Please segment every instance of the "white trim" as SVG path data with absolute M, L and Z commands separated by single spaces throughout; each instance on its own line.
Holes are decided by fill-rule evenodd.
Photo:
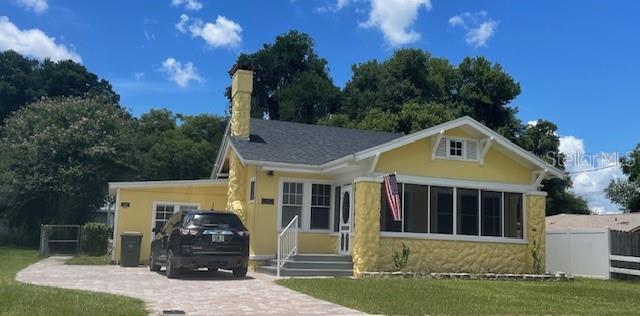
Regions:
M 474 189 L 479 189 L 497 191 L 503 191 L 521 193 L 526 193 L 535 190 L 529 185 L 511 184 L 505 183 L 468 180 L 451 179 L 447 178 L 427 177 L 414 176 L 398 174 L 396 176 L 398 182 L 404 182 L 414 184 L 455 187 Z M 382 177 L 382 174 L 377 176 Z
M 172 215 L 178 212 L 181 205 L 182 206 L 195 206 L 197 210 L 198 209 L 202 208 L 201 207 L 200 203 L 184 202 L 180 202 L 158 201 L 154 201 L 152 204 L 152 213 L 150 231 L 150 244 L 155 238 L 155 236 L 152 230 L 155 226 L 156 222 L 156 210 L 158 205 L 171 205 L 174 207 Z M 176 211 L 176 206 L 178 206 L 177 210 Z
M 640 270 L 629 269 L 627 268 L 622 268 L 610 267 L 610 272 L 621 274 L 625 274 L 630 275 L 640 276 Z
M 510 141 L 501 135 L 487 127 L 470 117 L 465 116 L 427 129 L 395 139 L 389 142 L 363 150 L 354 154 L 356 161 L 368 158 L 374 155 L 378 152 L 386 152 L 409 144 L 419 140 L 436 134 L 443 130 L 448 130 L 467 125 L 475 129 L 481 133 L 489 137 L 494 137 L 495 142 L 501 145 L 533 164 L 543 168 L 548 168 L 551 174 L 559 178 L 567 177 L 563 171 L 555 167 L 549 165 L 541 159 Z
M 431 158 L 433 161 L 436 157 L 437 148 L 438 148 L 444 133 L 444 130 L 441 130 L 437 135 L 435 140 L 433 144 L 432 145 Z
M 121 194 L 120 193 L 120 189 L 116 189 L 116 200 L 115 202 L 116 204 L 114 222 L 114 227 L 112 235 L 112 239 L 113 243 L 112 248 L 112 261 L 115 261 L 116 255 L 116 244 L 118 243 L 117 239 L 118 231 L 118 224 L 120 208 L 120 198 Z
M 548 172 L 548 169 L 543 169 L 545 170 L 535 171 L 534 170 L 533 174 L 535 178 L 536 174 L 538 175 L 535 179 L 533 185 L 536 189 L 540 187 L 541 186 L 541 182 L 544 180 L 545 176 Z
M 256 178 L 254 175 L 252 178 L 251 176 L 248 182 L 247 199 L 247 200 L 249 204 L 253 204 L 255 203 L 256 195 Z M 252 182 L 253 183 L 254 195 L 252 200 L 251 198 L 251 192 Z
M 276 207 L 277 212 L 276 229 L 278 233 L 282 231 L 282 208 L 283 182 L 299 183 L 303 183 L 303 202 L 300 217 L 300 221 L 301 225 L 299 229 L 299 233 L 328 233 L 332 232 L 332 219 L 329 213 L 329 227 L 326 229 L 310 229 L 311 205 L 311 200 L 312 184 L 322 184 L 331 186 L 331 191 L 335 188 L 333 182 L 329 180 L 299 178 L 279 177 L 278 184 Z M 334 203 L 331 198 L 333 195 L 333 191 L 330 193 L 330 204 Z M 331 204 L 329 210 L 330 214 L 332 211 Z
M 478 242 L 497 243 L 520 244 L 527 244 L 528 242 L 524 237 L 523 239 L 517 238 L 498 237 L 486 236 L 464 235 L 437 234 L 433 233 L 419 233 L 397 232 L 392 232 L 380 231 L 380 237 L 406 238 L 410 239 L 441 240 L 459 241 Z
M 490 148 L 492 143 L 493 143 L 495 138 L 492 136 L 486 140 L 486 141 L 482 149 L 478 158 L 479 158 L 480 164 L 481 166 L 484 165 L 484 159 Z
M 639 263 L 640 263 L 640 257 L 629 256 L 615 255 L 610 255 L 609 258 L 609 260 L 626 262 Z
M 114 193 L 114 190 L 123 189 L 151 188 L 171 187 L 206 186 L 212 185 L 217 186 L 226 186 L 229 180 L 225 179 L 204 179 L 202 180 L 180 180 L 158 181 L 147 181 L 125 182 L 109 182 L 108 184 L 110 193 Z
M 371 174 L 375 172 L 375 169 L 377 165 L 379 159 L 381 155 L 380 153 L 377 153 L 374 157 L 369 169 L 369 174 Z

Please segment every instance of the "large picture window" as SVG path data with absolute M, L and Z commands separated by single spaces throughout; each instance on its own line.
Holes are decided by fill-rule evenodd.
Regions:
M 524 194 L 520 193 L 503 192 L 477 189 L 459 188 L 403 183 L 398 183 L 402 215 L 401 221 L 394 221 L 386 199 L 385 188 L 381 184 L 381 203 L 380 230 L 384 232 L 397 233 L 472 236 L 483 237 L 499 237 L 520 239 L 524 238 L 523 205 Z

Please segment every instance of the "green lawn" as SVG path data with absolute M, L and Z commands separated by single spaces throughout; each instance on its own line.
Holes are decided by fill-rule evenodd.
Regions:
M 78 255 L 80 256 L 75 256 L 65 262 L 66 265 L 109 265 L 110 263 L 110 258 L 103 255 L 102 256 L 98 256 Z
M 573 282 L 484 281 L 470 280 L 368 279 L 339 279 L 287 279 L 276 281 L 280 284 L 309 295 L 355 309 L 374 314 L 431 315 L 497 315 L 540 315 L 544 314 L 561 315 L 571 314 L 576 315 L 637 315 L 640 311 L 640 283 L 580 279 Z
M 61 289 L 50 287 L 23 284 L 15 281 L 15 273 L 39 259 L 35 250 L 0 247 L 0 315 L 123 315 L 147 315 L 144 304 L 141 300 L 115 295 L 94 293 L 83 291 Z

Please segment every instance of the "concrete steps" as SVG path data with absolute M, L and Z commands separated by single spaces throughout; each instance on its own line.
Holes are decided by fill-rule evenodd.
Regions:
M 281 269 L 281 276 L 353 276 L 353 265 L 351 256 L 347 256 L 326 254 L 306 254 L 293 256 Z M 269 261 L 269 265 L 257 267 L 256 271 L 273 275 L 277 275 L 277 261 L 274 259 Z

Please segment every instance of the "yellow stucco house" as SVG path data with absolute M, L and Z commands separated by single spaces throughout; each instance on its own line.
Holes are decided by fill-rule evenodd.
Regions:
M 470 117 L 464 117 L 408 135 L 385 133 L 250 118 L 253 71 L 237 69 L 233 75 L 231 119 L 210 179 L 187 181 L 126 182 L 110 183 L 109 191 L 116 197 L 114 261 L 119 261 L 118 236 L 125 231 L 143 232 L 141 260 L 147 262 L 152 227 L 162 226 L 172 213 L 184 208 L 230 210 L 239 215 L 250 232 L 250 258 L 253 265 L 267 264 L 281 251 L 291 248 L 291 238 L 295 238 L 298 254 L 335 255 L 352 259 L 354 276 L 366 271 L 388 271 L 392 269 L 392 253 L 404 243 L 412 250 L 406 270 L 429 272 L 472 272 L 529 273 L 534 265 L 533 252 L 544 258 L 544 242 L 545 193 L 539 190 L 542 180 L 554 177 L 565 177 L 563 173 Z M 396 173 L 401 199 L 402 221 L 393 221 L 384 196 L 383 174 Z

